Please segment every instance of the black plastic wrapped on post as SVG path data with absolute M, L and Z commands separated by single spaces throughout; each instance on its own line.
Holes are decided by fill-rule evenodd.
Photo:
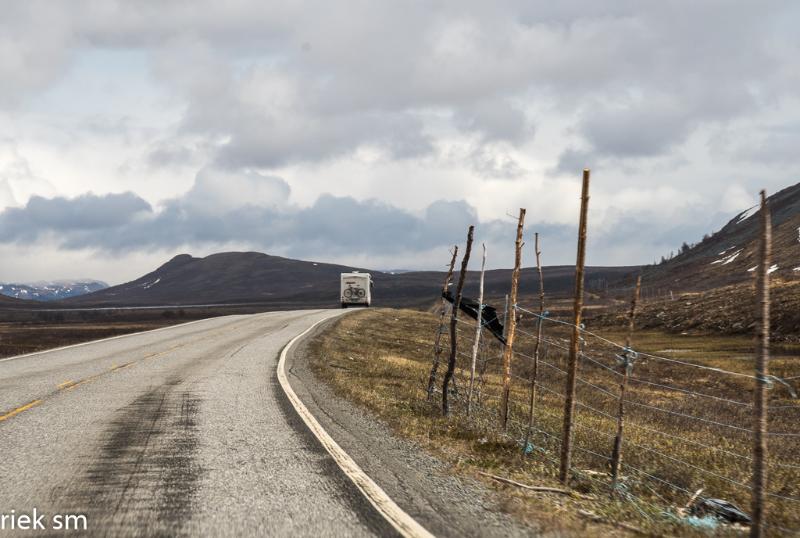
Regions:
M 503 336 L 504 329 L 503 325 L 498 318 L 496 309 L 489 305 L 484 304 L 482 310 L 482 323 L 501 343 L 506 344 L 506 340 Z M 476 299 L 466 297 L 462 297 L 459 309 L 473 319 L 477 319 L 479 309 L 480 305 Z M 448 290 L 441 295 L 451 304 L 455 301 L 452 293 Z

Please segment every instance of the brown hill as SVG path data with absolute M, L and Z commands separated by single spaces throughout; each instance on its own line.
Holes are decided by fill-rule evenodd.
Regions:
M 154 271 L 134 281 L 63 301 L 64 306 L 127 306 L 262 303 L 274 308 L 336 307 L 339 303 L 339 273 L 358 270 L 372 273 L 375 284 L 374 301 L 375 306 L 425 306 L 437 300 L 445 273 L 434 271 L 405 272 L 397 274 L 339 265 L 296 260 L 254 252 L 226 252 L 199 259 L 186 254 L 177 256 Z M 574 283 L 574 268 L 565 266 L 545 268 L 546 290 L 553 295 L 565 295 L 571 293 Z M 497 299 L 507 293 L 510 283 L 511 270 L 486 271 L 486 295 Z M 587 268 L 587 278 L 590 283 L 616 280 L 636 269 L 631 267 L 609 268 Z M 539 289 L 535 269 L 523 269 L 520 293 L 532 295 Z M 478 274 L 470 270 L 465 293 L 475 295 L 477 291 Z
M 686 248 L 677 256 L 663 263 L 643 268 L 643 284 L 651 288 L 659 288 L 663 291 L 700 291 L 751 281 L 756 263 L 756 246 L 759 230 L 758 205 L 740 213 L 718 231 L 692 247 Z M 773 278 L 788 281 L 800 278 L 800 183 L 769 196 L 773 227 Z
M 644 302 L 637 315 L 636 326 L 640 329 L 655 329 L 678 333 L 751 335 L 755 333 L 756 317 L 756 297 L 752 284 L 735 284 L 704 291 L 675 294 L 673 299 L 656 299 Z M 791 282 L 781 281 L 774 282 L 771 287 L 772 302 L 771 313 L 771 338 L 779 342 L 800 342 L 800 280 Z M 623 305 L 610 311 L 600 313 L 590 318 L 587 322 L 590 326 L 623 326 L 627 319 L 627 307 Z
M 37 301 L 20 299 L 0 294 L 0 309 L 5 308 L 37 308 L 43 305 Z

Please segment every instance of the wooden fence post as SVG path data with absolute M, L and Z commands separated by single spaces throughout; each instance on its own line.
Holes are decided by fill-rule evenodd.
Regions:
M 474 226 L 470 226 L 468 230 L 467 240 L 455 296 L 452 307 L 450 325 L 450 355 L 448 363 L 448 367 L 444 377 L 443 386 L 442 404 L 443 414 L 447 416 L 449 412 L 448 391 L 449 385 L 454 373 L 457 355 L 457 321 L 464 283 L 466 278 L 467 269 L 473 241 Z
M 756 325 L 757 335 L 755 372 L 754 425 L 753 466 L 751 507 L 752 515 L 752 522 L 750 533 L 751 538 L 761 538 L 764 534 L 766 514 L 765 500 L 767 483 L 767 473 L 765 462 L 767 455 L 767 429 L 768 409 L 767 392 L 770 332 L 770 280 L 769 271 L 771 263 L 772 237 L 770 212 L 765 191 L 761 190 L 761 235 L 758 250 L 758 263 L 756 287 L 757 300 Z
M 456 244 L 453 248 L 451 261 L 449 265 L 449 269 L 445 278 L 442 290 L 440 321 L 438 330 L 435 339 L 434 358 L 428 381 L 427 390 L 427 397 L 429 401 L 432 397 L 434 390 L 438 368 L 440 363 L 442 349 L 441 346 L 441 338 L 445 325 L 445 319 L 447 311 L 447 301 L 444 296 L 447 291 L 452 279 L 454 267 L 458 252 L 458 247 Z
M 563 426 L 559 477 L 562 483 L 568 484 L 572 455 L 573 425 L 575 406 L 576 380 L 580 340 L 580 328 L 584 298 L 584 275 L 589 193 L 590 171 L 585 168 L 583 175 L 580 216 L 576 267 L 573 326 L 565 390 L 565 404 L 563 416 Z
M 612 492 L 616 490 L 619 473 L 619 468 L 621 460 L 621 449 L 623 437 L 625 406 L 625 394 L 629 378 L 633 364 L 634 356 L 631 349 L 632 343 L 632 337 L 635 325 L 635 320 L 636 310 L 641 288 L 641 274 L 637 278 L 628 319 L 628 331 L 626 339 L 625 348 L 622 354 L 623 364 L 621 365 L 622 369 L 622 378 L 620 384 L 620 390 L 618 406 L 617 423 L 617 431 L 615 436 L 611 462 L 611 470 Z
M 486 256 L 486 246 L 482 243 L 482 259 L 479 286 L 478 309 L 478 314 L 476 322 L 476 328 L 472 352 L 471 362 L 470 377 L 467 405 L 467 415 L 471 415 L 471 409 L 474 385 L 477 357 L 479 349 L 483 322 L 482 316 L 483 308 L 484 284 L 484 279 Z
M 520 207 L 515 244 L 515 264 L 512 274 L 511 288 L 508 305 L 508 314 L 506 324 L 506 343 L 503 358 L 503 386 L 501 400 L 500 418 L 503 429 L 507 427 L 511 377 L 511 362 L 513 355 L 513 345 L 516 328 L 516 308 L 520 270 L 522 262 L 521 255 L 523 243 L 522 238 L 526 210 Z
M 523 446 L 523 455 L 527 452 L 532 431 L 534 427 L 535 413 L 536 387 L 538 372 L 539 355 L 541 347 L 541 341 L 543 336 L 544 304 L 545 295 L 544 295 L 543 272 L 541 264 L 541 253 L 539 243 L 539 234 L 535 232 L 535 252 L 539 282 L 539 315 L 537 325 L 537 335 L 533 355 L 533 370 L 531 376 L 531 380 L 529 410 L 528 425 Z

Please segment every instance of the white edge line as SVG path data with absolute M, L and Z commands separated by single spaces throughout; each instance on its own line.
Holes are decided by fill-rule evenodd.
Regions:
M 293 338 L 281 351 L 277 369 L 277 376 L 283 390 L 296 411 L 309 429 L 332 457 L 344 473 L 355 485 L 372 505 L 401 535 L 407 538 L 433 538 L 433 535 L 396 504 L 383 489 L 378 486 L 356 463 L 323 428 L 296 394 L 289 383 L 285 370 L 286 357 L 294 344 L 321 323 L 330 319 L 335 316 L 331 316 L 318 321 L 301 333 Z
M 24 358 L 28 358 L 45 354 L 105 342 L 145 334 L 158 332 L 187 326 L 211 320 L 224 318 L 229 316 L 218 316 L 216 317 L 205 318 L 184 323 L 148 330 L 129 333 L 101 339 L 88 341 L 60 347 L 0 359 L 0 363 Z

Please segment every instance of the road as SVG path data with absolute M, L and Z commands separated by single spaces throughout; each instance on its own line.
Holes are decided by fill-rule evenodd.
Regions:
M 392 535 L 392 531 L 310 435 L 285 398 L 276 379 L 277 357 L 283 345 L 317 321 L 334 315 L 337 311 L 315 310 L 223 317 L 0 362 L 0 514 L 17 516 L 37 510 L 47 534 L 53 534 L 57 515 L 79 527 L 83 521 L 66 515 L 85 515 L 89 534 L 103 536 L 252 536 L 349 536 Z

